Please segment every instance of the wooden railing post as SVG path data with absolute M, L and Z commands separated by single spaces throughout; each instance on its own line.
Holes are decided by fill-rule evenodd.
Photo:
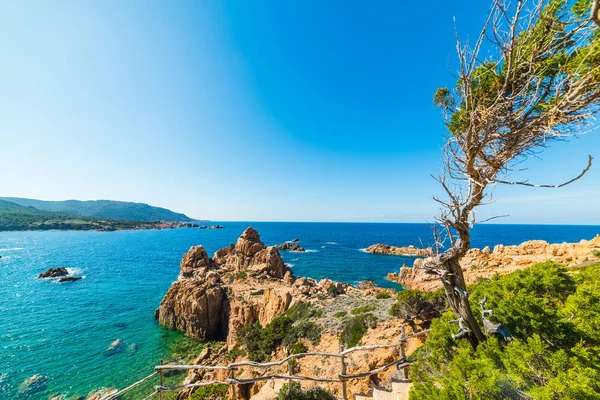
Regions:
M 405 346 L 405 342 L 406 338 L 405 333 L 405 328 L 404 324 L 401 328 L 401 335 L 400 339 L 401 343 L 399 349 L 400 354 L 400 358 L 404 359 L 406 357 L 404 348 Z M 401 379 L 405 380 L 408 379 L 408 374 L 406 370 L 406 367 L 401 367 L 403 368 L 400 368 Z
M 343 400 L 347 400 L 348 399 L 346 383 L 345 378 L 341 378 L 343 377 L 341 376 L 346 374 L 346 365 L 345 356 L 342 355 L 341 359 L 340 357 L 341 363 L 340 376 L 342 392 L 342 398 Z M 344 345 L 341 341 L 339 346 L 339 350 L 341 354 L 344 350 Z
M 237 384 L 235 383 L 231 383 L 232 400 L 238 400 L 239 396 L 238 395 Z M 232 369 L 230 369 L 227 374 L 228 378 L 234 378 L 234 370 Z
M 288 375 L 291 377 L 294 373 L 293 372 L 293 364 L 295 359 L 289 359 L 287 365 L 288 363 Z M 292 389 L 292 379 L 290 378 L 288 380 L 288 393 L 290 393 Z M 286 357 L 289 357 L 291 353 L 290 348 L 288 347 L 286 347 Z
M 159 393 L 159 399 L 162 400 L 163 400 L 163 394 L 162 387 L 164 382 L 163 379 L 163 371 L 162 368 L 159 372 L 159 386 L 160 384 Z M 161 358 L 160 362 L 160 365 L 163 365 L 163 360 Z

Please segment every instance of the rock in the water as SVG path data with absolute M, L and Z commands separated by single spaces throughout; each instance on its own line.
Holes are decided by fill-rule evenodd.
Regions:
M 125 347 L 125 343 L 120 339 L 117 339 L 111 343 L 109 347 L 105 350 L 105 355 L 109 355 L 108 356 L 120 353 L 124 351 Z
M 132 353 L 132 355 L 136 353 L 138 349 L 138 344 L 136 343 L 132 343 L 132 344 L 128 346 L 128 350 L 131 355 Z
M 101 400 L 108 396 L 118 392 L 119 391 L 115 388 L 100 388 L 102 389 L 98 389 L 91 392 L 87 395 L 86 400 Z
M 302 247 L 296 242 L 286 242 L 276 246 L 273 246 L 279 250 L 305 252 L 305 249 Z
M 298 240 L 300 239 L 296 238 L 292 240 L 292 242 L 297 243 L 300 241 Z
M 30 377 L 23 381 L 19 387 L 19 392 L 24 395 L 29 395 L 43 390 L 46 388 L 48 381 L 48 377 L 40 374 L 37 374 Z
M 80 276 L 64 276 L 66 277 L 61 277 L 58 281 L 59 283 L 66 282 L 70 282 L 80 280 L 84 278 Z
M 63 267 L 59 267 L 57 268 L 51 268 L 46 271 L 43 273 L 38 275 L 38 278 L 53 278 L 67 276 L 69 275 L 67 268 Z

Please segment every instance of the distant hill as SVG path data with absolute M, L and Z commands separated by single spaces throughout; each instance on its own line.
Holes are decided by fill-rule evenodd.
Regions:
M 0 197 L 0 200 L 13 203 L 21 206 L 33 208 L 42 211 L 96 218 L 105 218 L 114 220 L 135 221 L 158 221 L 181 222 L 189 222 L 194 220 L 183 214 L 174 212 L 164 208 L 151 206 L 146 204 L 139 203 L 105 200 L 79 201 L 80 200 L 50 201 L 11 197 Z
M 63 213 L 40 210 L 35 208 L 21 205 L 0 199 L 0 231 L 29 230 L 48 230 L 52 229 L 65 230 L 110 230 L 133 229 L 146 229 L 161 228 L 162 225 L 146 221 L 129 221 L 105 219 L 73 215 Z

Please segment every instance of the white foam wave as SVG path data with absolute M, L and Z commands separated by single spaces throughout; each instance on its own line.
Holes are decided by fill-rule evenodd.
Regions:
M 13 248 L 6 248 L 0 249 L 0 252 L 15 251 L 19 251 L 24 249 L 22 248 L 17 247 Z
M 318 250 L 312 249 L 308 249 L 304 251 L 306 252 L 304 253 L 315 253 L 320 251 Z
M 293 268 L 295 265 L 296 264 L 290 263 L 286 263 L 284 264 L 290 268 Z
M 359 252 L 367 253 L 366 248 L 362 248 L 357 250 L 361 251 Z
M 73 276 L 81 274 L 84 271 L 80 268 L 66 268 L 69 274 Z
M 321 246 L 321 248 L 326 248 L 326 246 Z
M 330 241 L 332 242 L 325 242 L 326 244 L 335 245 L 339 243 L 336 242 Z

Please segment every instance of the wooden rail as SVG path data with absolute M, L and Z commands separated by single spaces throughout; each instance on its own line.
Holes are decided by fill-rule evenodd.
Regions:
M 100 400 L 115 400 L 125 393 L 158 375 L 160 380 L 159 385 L 154 387 L 155 391 L 144 399 L 148 399 L 157 395 L 162 399 L 162 393 L 166 391 L 174 391 L 183 389 L 196 388 L 214 384 L 221 384 L 232 385 L 234 392 L 234 400 L 237 400 L 237 385 L 246 384 L 275 379 L 288 380 L 289 384 L 293 381 L 308 381 L 328 383 L 342 383 L 342 400 L 348 400 L 346 385 L 347 380 L 362 378 L 378 374 L 386 371 L 395 365 L 401 371 L 406 380 L 407 376 L 405 369 L 413 362 L 406 359 L 403 346 L 409 339 L 427 334 L 431 330 L 425 330 L 405 336 L 402 326 L 400 341 L 392 344 L 378 345 L 357 346 L 344 350 L 341 343 L 339 353 L 312 352 L 289 355 L 282 359 L 277 361 L 262 363 L 250 361 L 244 361 L 231 363 L 225 366 L 193 365 L 165 365 L 161 364 L 155 367 L 155 372 L 112 395 L 108 395 Z M 381 367 L 361 373 L 347 374 L 346 369 L 346 359 L 351 353 L 379 349 L 395 348 L 400 347 L 400 357 L 394 361 Z M 306 357 L 332 357 L 340 359 L 340 372 L 336 378 L 302 376 L 293 374 L 290 360 L 299 359 Z M 163 385 L 163 375 L 165 371 L 173 371 L 176 370 L 221 370 L 230 372 L 225 381 L 215 380 L 169 387 Z M 245 379 L 235 378 L 234 373 L 241 367 L 251 367 L 265 369 L 283 365 L 288 362 L 288 374 L 280 375 L 268 375 Z

